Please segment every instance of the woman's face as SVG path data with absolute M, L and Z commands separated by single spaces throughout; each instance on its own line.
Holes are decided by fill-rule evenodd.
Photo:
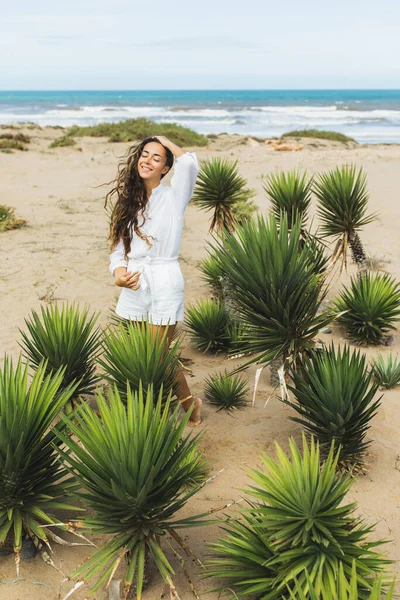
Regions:
M 138 172 L 141 178 L 145 180 L 152 180 L 159 181 L 162 175 L 166 174 L 170 168 L 166 164 L 166 152 L 164 147 L 160 143 L 154 142 L 149 142 L 144 147 L 138 161 Z

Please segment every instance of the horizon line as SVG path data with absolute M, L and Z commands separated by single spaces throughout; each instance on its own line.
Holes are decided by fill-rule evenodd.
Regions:
M 330 88 L 326 87 L 316 88 L 312 87 L 302 88 L 255 88 L 250 88 L 166 88 L 148 89 L 142 88 L 138 89 L 120 88 L 94 88 L 90 89 L 80 88 L 46 88 L 34 89 L 30 88 L 22 89 L 0 89 L 0 93 L 15 92 L 199 92 L 204 91 L 217 92 L 232 91 L 236 92 L 241 91 L 264 91 L 268 92 L 275 91 L 327 91 L 400 91 L 400 87 L 392 88 L 357 87 L 359 88 L 342 87 Z

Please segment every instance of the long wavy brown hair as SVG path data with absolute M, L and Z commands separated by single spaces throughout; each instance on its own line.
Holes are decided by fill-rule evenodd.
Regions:
M 149 142 L 161 142 L 156 138 L 152 137 L 145 139 L 140 143 L 129 148 L 124 160 L 119 163 L 117 176 L 111 183 L 115 186 L 106 194 L 105 207 L 110 203 L 111 209 L 109 238 L 111 251 L 122 239 L 126 258 L 130 250 L 133 231 L 150 246 L 152 245 L 148 237 L 141 232 L 140 228 L 144 226 L 145 218 L 144 213 L 148 200 L 147 192 L 144 181 L 140 176 L 138 170 L 138 162 L 144 148 Z M 166 155 L 166 164 L 170 169 L 173 165 L 174 159 L 172 152 L 163 145 Z

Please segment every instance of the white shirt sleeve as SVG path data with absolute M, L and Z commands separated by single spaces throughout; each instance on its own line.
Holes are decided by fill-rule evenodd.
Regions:
M 170 183 L 173 190 L 175 202 L 184 210 L 189 202 L 193 193 L 197 176 L 199 171 L 199 167 L 196 154 L 187 152 L 176 159 L 174 167 L 174 173 Z
M 111 274 L 114 274 L 114 270 L 118 267 L 128 267 L 128 262 L 125 258 L 125 254 L 124 245 L 121 239 L 114 250 L 110 255 L 110 265 L 109 267 Z

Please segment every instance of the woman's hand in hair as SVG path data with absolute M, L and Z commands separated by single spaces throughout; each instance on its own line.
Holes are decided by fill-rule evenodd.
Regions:
M 163 136 L 156 135 L 155 138 L 158 139 L 161 144 L 170 150 L 173 154 L 175 158 L 177 158 L 181 156 L 185 153 L 184 150 L 177 145 L 170 141 L 167 137 Z
M 136 291 L 141 287 L 138 283 L 141 272 L 128 272 L 125 267 L 117 267 L 114 272 L 114 276 L 115 284 L 120 287 L 128 288 Z

